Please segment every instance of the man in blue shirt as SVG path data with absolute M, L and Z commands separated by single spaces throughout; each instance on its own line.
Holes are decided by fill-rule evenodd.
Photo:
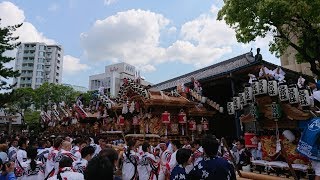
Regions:
M 16 180 L 16 178 L 14 174 L 14 168 L 15 164 L 12 162 L 8 162 L 3 164 L 1 159 L 0 161 L 0 167 L 2 172 L 1 172 L 0 176 L 0 180 Z
M 236 178 L 233 165 L 232 165 L 226 160 L 217 156 L 218 149 L 219 147 L 219 143 L 217 139 L 213 136 L 211 135 L 206 135 L 202 140 L 202 146 L 204 150 L 205 155 L 203 160 L 199 162 L 189 174 L 188 179 L 195 180 L 200 180 L 198 179 L 205 180 L 210 180 L 214 179 L 225 180 L 235 180 Z

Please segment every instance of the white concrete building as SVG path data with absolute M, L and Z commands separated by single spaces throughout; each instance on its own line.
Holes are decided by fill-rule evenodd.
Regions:
M 120 89 L 120 87 L 123 83 L 123 79 L 126 78 L 134 79 L 135 77 L 136 72 L 137 72 L 135 67 L 129 64 L 125 63 L 120 63 L 111 65 L 105 67 L 105 72 L 100 74 L 89 76 L 89 89 L 90 91 L 97 90 L 102 86 L 105 88 L 111 97 L 115 97 Z M 141 84 L 145 86 L 150 85 L 150 83 L 144 80 L 141 80 Z
M 22 43 L 18 48 L 18 49 L 15 61 L 15 70 L 19 70 L 21 76 L 17 78 L 14 78 L 14 83 L 18 83 L 14 88 L 29 87 L 34 89 L 39 87 L 45 82 L 53 83 L 56 84 L 60 84 L 62 80 L 63 56 L 63 50 L 61 46 L 57 45 L 47 45 L 44 43 L 33 42 L 35 43 Z

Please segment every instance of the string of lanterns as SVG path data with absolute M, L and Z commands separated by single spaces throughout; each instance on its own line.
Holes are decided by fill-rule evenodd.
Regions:
M 191 96 L 198 101 L 202 103 L 205 103 L 209 105 L 215 109 L 219 112 L 222 113 L 224 112 L 224 108 L 217 103 L 204 96 L 202 96 L 195 91 L 191 89 L 189 91 Z
M 244 92 L 240 93 L 232 98 L 232 101 L 227 102 L 227 110 L 229 115 L 234 115 L 237 110 L 241 110 L 245 106 L 249 104 L 254 103 L 255 96 L 264 95 L 268 95 L 272 97 L 278 96 L 280 101 L 284 102 L 288 101 L 291 104 L 296 104 L 300 103 L 301 107 L 311 106 L 310 93 L 309 89 L 299 89 L 296 84 L 289 85 L 289 86 L 285 83 L 279 83 L 275 80 L 271 80 L 267 81 L 266 79 L 261 79 L 259 80 L 253 80 L 250 86 L 246 86 L 244 89 Z

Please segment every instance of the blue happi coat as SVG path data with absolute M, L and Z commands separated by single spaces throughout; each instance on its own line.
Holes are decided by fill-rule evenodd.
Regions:
M 301 154 L 308 157 L 310 159 L 316 161 L 320 161 L 320 145 L 319 141 L 320 135 L 320 117 L 315 117 L 317 118 L 313 118 L 305 129 L 299 142 L 297 147 L 297 151 Z

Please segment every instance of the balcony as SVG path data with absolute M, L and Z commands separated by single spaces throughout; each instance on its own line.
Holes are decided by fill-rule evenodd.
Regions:
M 24 53 L 24 55 L 22 56 L 27 57 L 34 57 L 35 55 L 35 53 Z
M 21 77 L 32 77 L 33 75 L 33 73 L 21 73 Z
M 22 66 L 21 70 L 34 70 L 34 67 L 32 66 Z
M 20 80 L 20 84 L 32 84 L 32 80 Z
M 34 61 L 35 60 L 23 60 L 23 63 L 32 63 L 33 65 Z

